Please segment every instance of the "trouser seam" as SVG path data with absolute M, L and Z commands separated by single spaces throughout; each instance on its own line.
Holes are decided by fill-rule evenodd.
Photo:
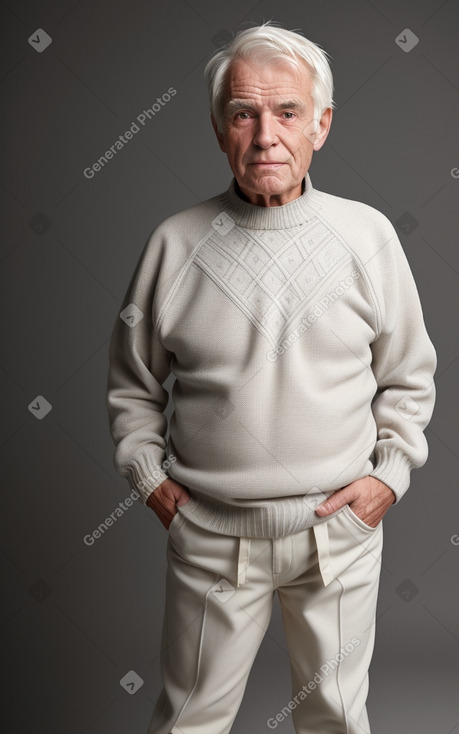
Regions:
M 195 681 L 193 685 L 173 724 L 172 729 L 180 724 L 177 723 L 184 712 L 187 705 L 191 699 L 198 684 L 202 654 L 202 650 L 204 637 L 204 632 L 207 615 L 207 608 L 209 595 L 212 591 L 216 582 L 221 578 L 220 574 L 214 573 L 214 580 L 207 592 L 205 598 L 205 602 L 199 638 L 198 655 L 197 654 Z
M 341 685 L 341 675 L 342 661 L 338 661 L 338 664 L 336 674 L 336 682 L 340 698 L 346 732 L 346 734 L 349 734 L 349 723 L 347 709 L 345 703 Z M 339 649 L 340 651 L 344 644 L 343 640 L 344 638 L 343 631 L 343 615 L 342 604 L 345 591 L 344 585 L 340 579 L 336 578 L 341 588 L 338 605 L 339 615 Z

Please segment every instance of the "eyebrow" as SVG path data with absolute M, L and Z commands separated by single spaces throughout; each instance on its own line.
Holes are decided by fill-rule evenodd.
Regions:
M 238 111 L 238 110 L 245 109 L 255 110 L 256 106 L 252 101 L 241 99 L 231 99 L 225 106 L 225 117 L 230 117 Z M 297 100 L 293 99 L 281 102 L 276 105 L 276 109 L 282 110 L 285 109 L 291 109 L 300 112 L 305 112 L 305 104 Z

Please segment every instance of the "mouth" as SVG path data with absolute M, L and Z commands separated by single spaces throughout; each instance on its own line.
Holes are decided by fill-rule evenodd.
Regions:
M 273 168 L 277 168 L 285 164 L 282 162 L 254 162 L 250 165 L 252 165 L 260 167 Z

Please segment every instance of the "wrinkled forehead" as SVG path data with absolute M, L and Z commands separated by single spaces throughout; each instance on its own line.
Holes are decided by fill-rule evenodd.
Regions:
M 309 68 L 303 60 L 298 60 L 298 66 L 287 58 L 278 59 L 263 64 L 253 59 L 236 59 L 229 67 L 225 76 L 223 100 L 224 105 L 234 99 L 250 99 L 262 101 L 267 99 L 294 98 L 309 100 L 311 95 L 312 87 L 312 78 Z

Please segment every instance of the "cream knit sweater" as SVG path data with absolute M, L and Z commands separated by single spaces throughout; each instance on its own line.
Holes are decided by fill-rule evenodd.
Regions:
M 307 173 L 302 195 L 286 205 L 266 208 L 250 204 L 240 197 L 234 177 L 227 191 L 164 220 L 150 235 L 133 275 L 112 332 L 106 402 L 115 449 L 114 467 L 146 501 L 150 493 L 168 476 L 185 485 L 193 498 L 178 510 L 199 525 L 225 534 L 267 537 L 283 536 L 328 519 L 315 515 L 315 506 L 336 490 L 363 476 L 374 475 L 393 489 L 398 502 L 409 486 L 411 469 L 424 465 L 429 451 L 423 432 L 434 409 L 436 353 L 427 333 L 414 278 L 394 228 L 384 215 L 368 205 L 315 190 Z M 174 409 L 166 443 L 168 393 L 162 386 L 171 371 L 175 378 L 172 395 Z

